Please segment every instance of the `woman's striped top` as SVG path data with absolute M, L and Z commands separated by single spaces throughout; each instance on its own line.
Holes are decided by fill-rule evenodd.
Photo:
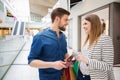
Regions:
M 95 42 L 94 45 L 90 48 L 92 49 L 88 50 L 89 55 L 88 62 L 88 68 L 86 69 L 87 71 L 87 73 L 88 71 L 90 75 L 92 80 L 114 80 L 113 69 L 113 64 L 114 54 L 113 43 L 111 37 L 106 35 L 101 35 L 96 44 Z M 84 69 L 83 71 L 85 71 Z

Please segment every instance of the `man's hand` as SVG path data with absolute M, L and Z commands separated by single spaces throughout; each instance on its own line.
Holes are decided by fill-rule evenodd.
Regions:
M 62 68 L 67 68 L 66 63 L 67 62 L 60 61 L 57 61 L 53 62 L 53 68 L 59 70 L 64 69 Z

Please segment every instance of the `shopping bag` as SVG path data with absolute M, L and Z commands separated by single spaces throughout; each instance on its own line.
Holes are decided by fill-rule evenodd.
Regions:
M 77 60 L 73 60 L 74 55 L 72 53 L 72 55 L 68 57 L 66 61 L 66 66 L 69 68 L 65 68 L 64 72 L 61 78 L 61 80 L 76 80 L 76 77 L 73 70 L 73 68 L 74 70 L 73 65 L 76 61 Z
M 64 72 L 61 77 L 61 80 L 76 80 L 76 78 L 74 74 L 73 69 L 72 67 L 67 67 L 69 68 L 65 68 Z
M 78 71 L 79 67 L 77 66 L 79 66 L 79 62 L 77 61 L 75 61 L 73 65 L 73 71 L 76 78 L 78 75 Z

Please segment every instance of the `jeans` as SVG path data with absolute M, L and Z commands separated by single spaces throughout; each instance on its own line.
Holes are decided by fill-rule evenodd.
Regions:
M 80 70 L 79 68 L 78 73 L 77 80 L 91 80 L 90 75 L 83 75 L 81 71 Z

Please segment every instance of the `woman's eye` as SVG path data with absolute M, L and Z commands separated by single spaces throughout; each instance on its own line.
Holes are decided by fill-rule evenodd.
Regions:
M 82 24 L 84 25 L 88 24 L 86 23 Z

